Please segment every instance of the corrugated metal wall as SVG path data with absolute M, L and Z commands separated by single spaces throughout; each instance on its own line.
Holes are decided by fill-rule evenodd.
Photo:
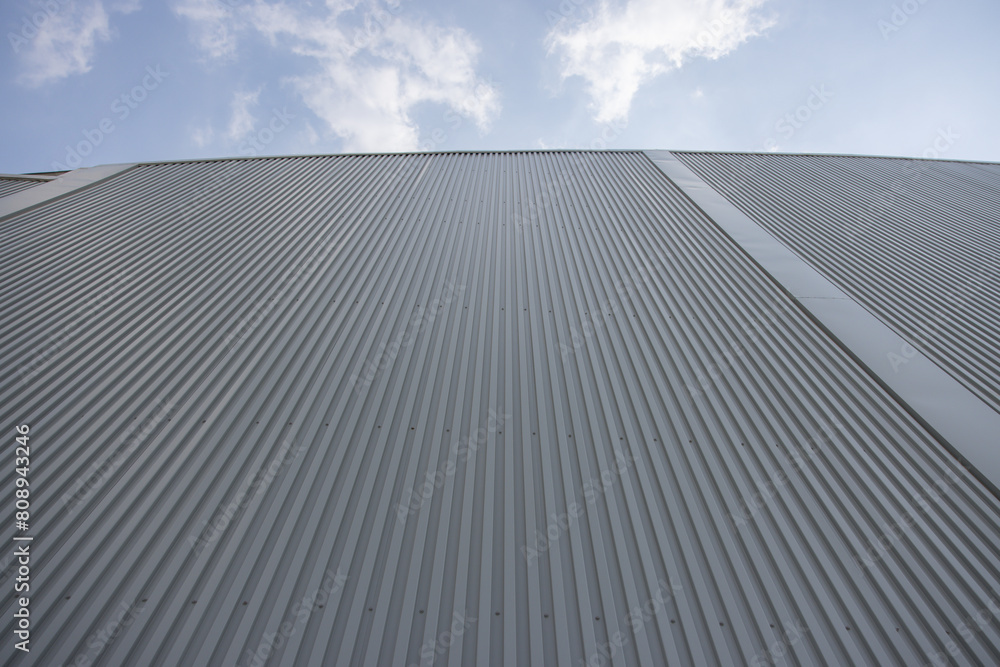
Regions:
M 288 158 L 145 165 L 0 222 L 0 250 L 21 259 L 0 272 L 3 428 L 31 424 L 33 510 L 32 612 L 38 620 L 30 655 L 4 648 L 5 664 L 97 663 L 154 665 L 485 664 L 924 664 L 936 653 L 986 665 L 1000 661 L 1000 625 L 970 621 L 995 608 L 1000 585 L 998 503 L 640 153 L 545 152 Z M 5 637 L 12 637 L 12 600 L 2 608 Z M 5 497 L 11 497 L 15 473 L 0 470 Z
M 0 197 L 33 187 L 45 182 L 27 179 L 9 178 L 4 178 L 0 177 Z
M 1000 164 L 878 158 L 796 155 L 725 154 L 677 152 L 677 157 L 737 206 L 883 320 L 911 344 L 941 365 L 992 407 L 1000 412 L 1000 289 Z M 895 367 L 906 362 L 905 351 L 887 350 Z

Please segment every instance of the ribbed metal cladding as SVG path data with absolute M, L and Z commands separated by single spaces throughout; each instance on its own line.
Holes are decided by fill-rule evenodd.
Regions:
M 676 156 L 723 195 L 897 331 L 905 339 L 944 368 L 995 409 L 1000 412 L 1000 288 L 1000 168 L 999 164 L 889 158 L 677 152 Z M 886 350 L 893 367 L 906 363 L 906 350 Z
M 28 179 L 8 178 L 0 177 L 0 197 L 33 187 L 42 183 L 43 181 L 32 180 Z
M 0 273 L 3 424 L 13 448 L 13 424 L 31 425 L 32 652 L 13 651 L 13 600 L 3 603 L 4 664 L 134 664 L 138 665 L 503 664 L 925 664 L 935 654 L 972 665 L 1000 663 L 998 503 L 642 154 L 629 152 L 530 152 L 310 157 L 143 165 L 0 222 L 0 249 L 10 258 Z M 1 472 L 6 499 L 14 488 L 13 464 Z

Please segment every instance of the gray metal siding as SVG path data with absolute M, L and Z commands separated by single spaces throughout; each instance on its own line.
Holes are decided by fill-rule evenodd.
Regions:
M 1000 662 L 999 624 L 970 625 L 975 614 L 994 608 L 1000 588 L 998 502 L 797 307 L 795 303 L 640 153 L 545 152 L 317 157 L 143 165 L 0 222 L 0 250 L 21 260 L 0 271 L 0 401 L 7 433 L 18 422 L 32 426 L 33 614 L 38 620 L 30 655 L 3 648 L 4 664 L 64 664 L 81 656 L 107 664 L 244 665 L 267 653 L 271 664 L 769 664 L 921 664 L 952 647 L 968 664 Z M 9 639 L 13 606 L 9 597 L 0 612 Z M 10 465 L 0 473 L 8 499 L 14 483 Z
M 912 345 L 944 367 L 993 408 L 1000 412 L 1000 288 L 1000 164 L 881 158 L 795 155 L 727 154 L 676 152 L 677 157 L 737 206 L 888 324 Z M 886 350 L 896 368 L 907 362 L 906 350 Z
M 4 196 L 42 184 L 45 181 L 39 181 L 27 179 L 0 178 L 0 197 Z

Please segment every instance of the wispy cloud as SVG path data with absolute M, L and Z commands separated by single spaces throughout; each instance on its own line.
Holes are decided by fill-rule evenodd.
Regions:
M 73 75 L 86 73 L 91 70 L 98 44 L 110 40 L 114 34 L 109 15 L 113 13 L 128 13 L 139 9 L 139 2 L 135 0 L 112 2 L 107 5 L 100 0 L 62 0 L 57 3 L 45 3 L 43 12 L 38 12 L 37 16 L 45 16 L 36 23 L 36 32 L 16 40 L 15 50 L 20 56 L 24 67 L 18 77 L 18 82 L 31 87 L 35 87 Z
M 231 105 L 232 111 L 227 133 L 229 138 L 234 141 L 239 141 L 246 137 L 254 128 L 255 119 L 250 110 L 257 105 L 261 91 L 260 87 L 253 91 L 237 91 L 234 95 Z
M 376 2 L 330 2 L 318 13 L 280 3 L 259 2 L 238 7 L 222 5 L 218 0 L 186 0 L 174 9 L 194 24 L 194 41 L 209 55 L 228 59 L 236 54 L 238 34 L 249 31 L 265 38 L 273 49 L 302 56 L 302 71 L 284 79 L 331 132 L 342 139 L 345 151 L 415 151 L 419 143 L 419 127 L 413 116 L 417 106 L 428 103 L 442 105 L 474 122 L 481 132 L 487 132 L 500 111 L 500 91 L 494 83 L 477 73 L 478 42 L 461 28 L 428 22 L 406 13 L 401 5 Z M 207 9 L 209 1 L 220 6 Z
M 202 148 L 211 144 L 214 139 L 214 129 L 209 125 L 204 125 L 206 126 L 195 127 L 191 132 L 190 136 L 191 140 L 197 147 Z
M 750 38 L 761 34 L 774 24 L 774 19 L 760 12 L 765 0 L 628 0 L 623 4 L 613 5 L 603 0 L 590 17 L 580 20 L 573 16 L 556 23 L 545 37 L 549 54 L 559 55 L 561 77 L 582 76 L 595 110 L 595 118 L 599 123 L 627 118 L 634 96 L 642 86 L 658 75 L 682 67 L 687 60 L 698 57 L 717 59 L 733 51 Z
M 242 24 L 235 10 L 237 7 L 236 3 L 228 3 L 221 0 L 181 0 L 172 7 L 176 13 L 189 21 L 192 28 L 192 38 L 200 49 L 212 58 L 233 59 L 238 47 L 237 32 Z

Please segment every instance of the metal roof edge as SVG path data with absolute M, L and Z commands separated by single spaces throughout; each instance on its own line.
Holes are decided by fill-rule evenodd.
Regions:
M 792 296 L 821 327 L 916 419 L 926 428 L 996 496 L 1000 498 L 1000 457 L 996 456 L 996 449 L 983 440 L 983 434 L 1000 434 L 1000 415 L 951 375 L 923 354 L 863 306 L 845 293 L 765 229 L 746 215 L 676 158 L 671 151 L 643 151 L 645 155 L 731 238 L 785 291 Z M 894 355 L 905 358 L 906 363 L 894 363 Z
M 173 160 L 158 160 L 139 162 L 134 163 L 141 166 L 232 161 L 253 161 L 273 159 L 296 159 L 346 157 L 448 155 L 456 155 L 545 153 L 640 153 L 644 150 L 637 148 L 623 149 L 554 149 L 509 149 L 505 150 L 495 149 L 469 150 L 415 151 L 401 151 L 330 153 L 302 154 L 225 156 L 219 157 L 194 158 Z
M 677 154 L 724 155 L 746 155 L 779 156 L 817 157 L 834 158 L 858 158 L 904 160 L 909 161 L 956 163 L 969 164 L 1000 165 L 1000 161 L 976 160 L 967 160 L 943 158 L 910 157 L 904 156 L 839 153 L 825 153 L 815 152 L 797 153 L 793 152 L 765 151 L 685 150 L 668 149 L 666 152 Z M 662 151 L 643 150 L 647 153 Z
M 1000 163 L 981 160 L 966 160 L 879 155 L 824 153 L 804 153 L 741 151 L 711 151 L 664 149 L 617 148 L 609 149 L 562 148 L 511 149 L 503 150 L 493 149 L 471 150 L 357 152 L 335 153 L 225 156 L 168 160 L 137 161 L 129 165 L 140 166 L 235 161 L 252 161 L 274 159 L 303 159 L 312 158 L 420 155 L 492 154 L 533 153 L 656 153 L 663 152 L 693 154 L 769 155 L 824 157 L 872 158 L 930 162 L 947 162 L 952 163 L 1000 165 Z M 52 177 L 19 174 L 5 177 L 11 178 L 27 178 L 41 180 Z
M 121 173 L 136 166 L 136 163 L 125 163 L 98 166 L 73 170 L 55 178 L 44 178 L 42 184 L 0 198 L 0 220 L 6 217 L 42 204 Z
M 58 178 L 58 176 L 52 176 L 37 174 L 6 174 L 0 173 L 0 179 L 24 180 L 39 181 L 49 181 Z

